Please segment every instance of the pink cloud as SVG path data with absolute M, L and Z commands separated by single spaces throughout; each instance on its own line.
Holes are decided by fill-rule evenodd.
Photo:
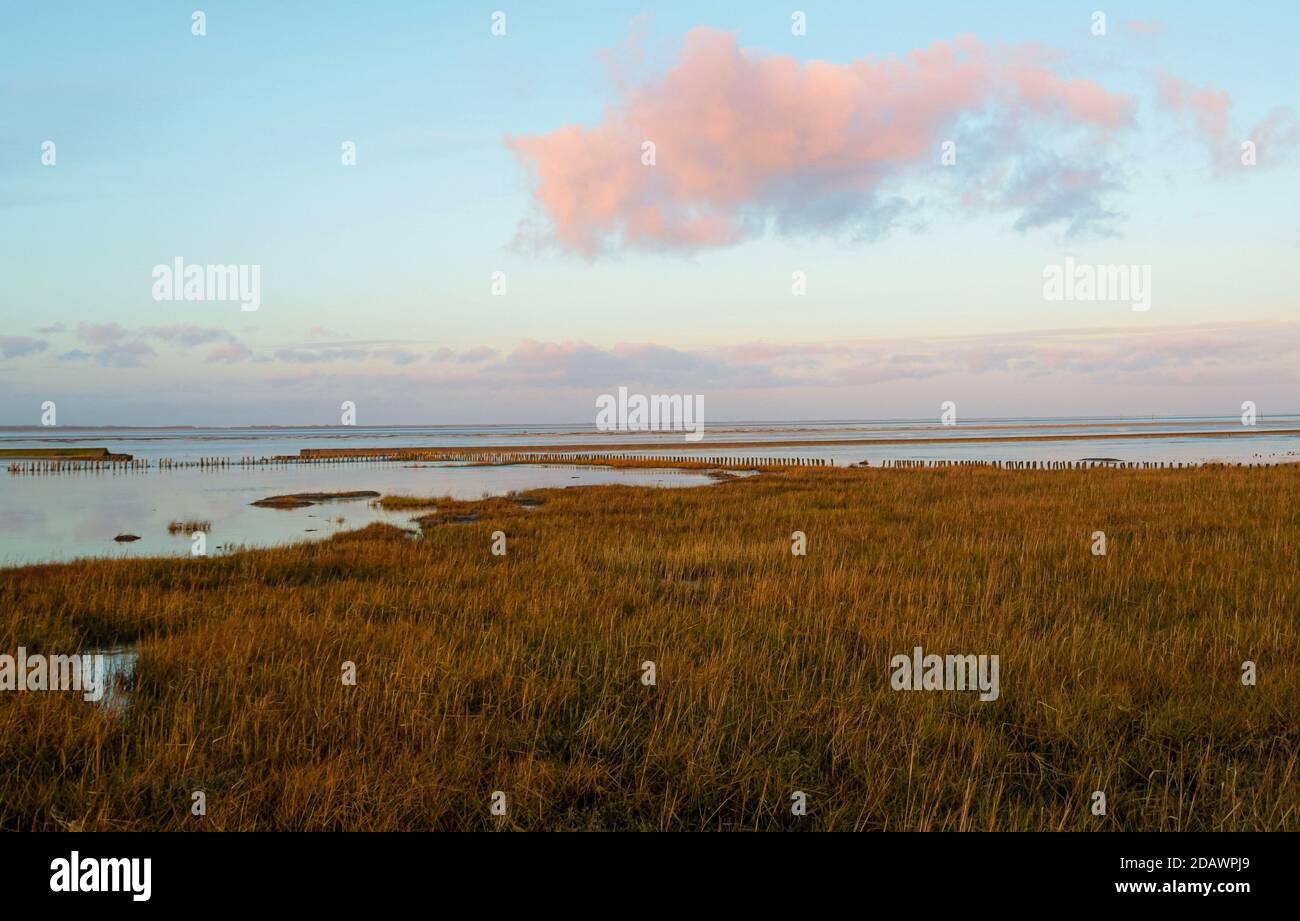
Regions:
M 1165 25 L 1162 21 L 1149 20 L 1151 21 L 1132 20 L 1122 22 L 1122 28 L 1130 34 L 1137 36 L 1154 36 L 1163 33 L 1165 29 Z
M 568 125 L 544 134 L 507 137 L 506 144 L 536 177 L 535 196 L 549 222 L 556 243 L 589 257 L 612 245 L 652 248 L 700 248 L 726 246 L 761 231 L 769 221 L 828 229 L 854 211 L 871 211 L 883 184 L 912 167 L 935 162 L 940 145 L 963 117 L 997 111 L 1008 117 L 1082 128 L 1102 137 L 1132 122 L 1133 101 L 1091 81 L 1059 75 L 1035 49 L 997 49 L 968 36 L 934 44 L 901 58 L 863 58 L 844 65 L 741 50 L 733 34 L 698 27 L 687 34 L 676 62 L 658 82 L 635 88 L 619 87 L 619 98 L 596 126 Z M 656 165 L 642 164 L 644 141 L 654 142 Z
M 1240 141 L 1231 135 L 1232 98 L 1229 93 L 1208 86 L 1198 89 L 1179 77 L 1163 72 L 1156 75 L 1158 95 L 1161 104 L 1172 112 L 1189 116 L 1194 120 L 1197 134 L 1209 151 L 1216 169 L 1222 173 L 1242 166 Z M 1294 110 L 1288 107 L 1275 107 L 1250 132 L 1239 140 L 1251 140 L 1256 146 L 1256 167 L 1268 167 L 1282 161 L 1300 145 L 1300 122 Z
M 237 363 L 250 359 L 253 355 L 252 351 L 238 341 L 230 341 L 214 347 L 209 353 L 206 359 L 207 363 Z
M 1128 97 L 1107 91 L 1092 81 L 1081 78 L 1062 78 L 1047 67 L 1024 64 L 1007 68 L 1006 75 L 1013 82 L 1018 99 L 1027 107 L 1044 116 L 1057 116 L 1068 122 L 1080 123 L 1107 130 L 1118 129 L 1132 120 L 1133 104 Z
M 1174 75 L 1163 72 L 1157 75 L 1157 87 L 1161 103 L 1173 111 L 1190 113 L 1195 119 L 1201 133 L 1209 140 L 1215 142 L 1221 141 L 1227 134 L 1232 101 L 1229 93 L 1207 86 L 1198 90 L 1186 81 Z
M 80 339 L 96 346 L 106 346 L 120 342 L 129 335 L 128 331 L 116 323 L 96 324 L 87 324 L 83 322 L 78 324 L 77 334 Z
M 1300 120 L 1293 109 L 1286 107 L 1276 107 L 1269 112 L 1251 132 L 1250 139 L 1256 144 L 1260 166 L 1266 166 L 1275 164 L 1291 154 L 1300 144 Z

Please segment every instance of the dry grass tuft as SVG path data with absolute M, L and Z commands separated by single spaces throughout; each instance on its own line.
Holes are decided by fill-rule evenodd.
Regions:
M 190 534 L 199 531 L 206 533 L 211 531 L 211 522 L 206 520 L 188 519 L 187 520 L 173 521 L 167 527 L 168 533 L 173 535 L 180 534 Z

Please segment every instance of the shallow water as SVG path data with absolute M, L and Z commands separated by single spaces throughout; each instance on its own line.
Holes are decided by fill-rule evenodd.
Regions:
M 798 457 L 826 458 L 839 467 L 866 461 L 877 467 L 884 460 L 1078 461 L 1088 458 L 1111 458 L 1124 462 L 1271 464 L 1300 462 L 1300 435 L 1253 435 L 1248 437 L 1153 437 L 1149 438 L 1064 440 L 1039 437 L 1018 441 L 914 444 L 901 439 L 895 444 L 834 445 L 814 446 L 723 448 L 710 449 L 706 444 L 702 453 L 708 456 L 729 458 Z M 633 452 L 638 456 L 659 453 L 652 449 Z
M 252 501 L 287 493 L 371 490 L 384 494 L 473 499 L 536 488 L 557 488 L 617 483 L 666 487 L 692 487 L 715 482 L 703 474 L 669 470 L 622 470 L 584 466 L 471 466 L 374 462 L 327 465 L 159 470 L 14 476 L 0 470 L 0 566 L 95 557 L 183 556 L 192 552 L 190 535 L 167 533 L 171 521 L 195 520 L 212 522 L 206 537 L 208 556 L 244 547 L 264 547 L 326 537 L 381 521 L 414 530 L 410 520 L 428 510 L 389 512 L 378 508 L 371 499 L 332 501 L 294 510 L 254 507 Z M 141 537 L 132 543 L 116 543 L 113 538 L 123 533 Z
M 829 440 L 852 437 L 896 439 L 901 447 L 918 438 L 948 438 L 978 435 L 1034 437 L 1052 433 L 1088 433 L 1202 431 L 1241 432 L 1241 419 L 1235 417 L 1198 417 L 1011 419 L 966 420 L 949 427 L 932 420 L 781 422 L 706 422 L 704 441 L 691 447 L 680 433 L 597 432 L 592 425 L 375 427 L 254 428 L 100 429 L 0 429 L 0 449 L 68 447 L 103 447 L 141 459 L 187 461 L 202 457 L 240 458 L 298 454 L 303 448 L 507 447 L 588 444 L 598 451 L 608 444 L 645 444 L 647 448 L 707 447 L 710 442 L 731 441 Z M 998 459 L 1072 459 L 1074 455 L 1033 455 L 1021 453 L 1017 442 L 951 447 L 964 452 L 985 449 Z M 1300 416 L 1266 416 L 1258 419 L 1257 431 L 1273 428 L 1300 429 Z M 779 448 L 786 455 L 817 456 L 846 454 L 841 446 Z M 1195 441 L 1248 442 L 1253 439 L 1195 439 Z M 1096 441 L 1097 445 L 1139 443 Z M 1173 439 L 1151 439 L 1155 446 Z M 1144 456 L 1140 459 L 1187 459 Z M 1298 440 L 1292 435 L 1288 441 L 1293 448 Z
M 108 712 L 118 716 L 125 713 L 130 704 L 131 698 L 130 686 L 132 682 L 139 657 L 139 653 L 135 646 L 128 645 L 85 650 L 87 654 L 100 656 L 103 670 L 104 694 L 98 703 Z

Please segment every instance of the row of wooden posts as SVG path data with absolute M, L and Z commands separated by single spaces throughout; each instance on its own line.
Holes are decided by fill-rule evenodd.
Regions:
M 42 459 L 30 461 L 12 462 L 7 465 L 7 469 L 10 474 L 34 474 L 91 471 L 96 472 L 112 472 L 142 470 L 150 468 L 149 462 L 143 459 L 115 460 L 83 459 Z
M 421 455 L 420 459 L 447 461 L 469 461 L 481 463 L 569 463 L 577 461 L 593 462 L 609 462 L 623 460 L 632 460 L 648 462 L 690 464 L 739 467 L 804 467 L 831 466 L 831 459 L 808 457 L 768 457 L 756 456 L 736 457 L 718 456 L 617 453 L 555 452 L 513 452 L 463 452 L 449 453 L 436 457 Z M 412 459 L 408 457 L 397 457 L 393 459 Z
M 1075 461 L 1007 461 L 951 460 L 936 459 L 932 460 L 885 460 L 881 462 L 881 467 L 892 468 L 977 467 L 996 469 L 1025 470 L 1073 470 L 1109 467 L 1128 469 L 1184 469 L 1202 466 L 1194 463 L 1145 461 L 1139 462 L 1126 462 L 1114 460 L 1094 459 Z M 1238 463 L 1231 466 L 1268 466 Z M 870 466 L 864 462 L 861 466 Z

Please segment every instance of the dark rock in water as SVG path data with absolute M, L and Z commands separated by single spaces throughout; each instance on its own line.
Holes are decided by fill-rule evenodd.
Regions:
M 119 534 L 113 539 L 117 542 L 132 542 L 140 540 L 141 536 L 130 534 Z

